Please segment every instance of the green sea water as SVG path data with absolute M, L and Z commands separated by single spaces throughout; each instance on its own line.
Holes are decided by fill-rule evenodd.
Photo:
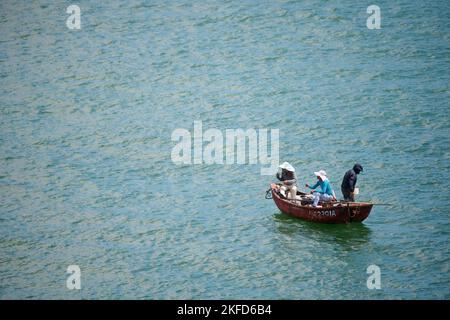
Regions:
M 66 9 L 71 1 L 15 1 L 0 1 L 0 298 L 69 299 L 450 299 L 450 197 L 449 193 L 450 167 L 449 77 L 450 65 L 450 5 L 448 1 L 376 1 L 381 10 L 381 30 L 371 30 L 366 27 L 368 1 L 104 1 L 76 1 L 81 9 L 81 30 L 68 30 Z M 314 182 L 314 171 L 325 169 L 339 197 L 341 176 L 358 161 L 364 166 L 364 174 L 359 177 L 360 199 L 393 205 L 376 207 L 363 224 L 325 225 L 301 221 L 281 214 L 272 201 L 263 199 L 272 177 L 260 175 L 260 165 L 177 165 L 172 162 L 172 132 L 179 127 L 192 132 L 194 121 L 202 121 L 204 129 L 266 128 L 280 130 L 280 161 L 288 161 L 296 167 L 300 186 Z M 78 265 L 81 270 L 81 290 L 67 290 L 67 266 Z M 368 290 L 366 267 L 374 264 L 381 268 L 381 289 Z

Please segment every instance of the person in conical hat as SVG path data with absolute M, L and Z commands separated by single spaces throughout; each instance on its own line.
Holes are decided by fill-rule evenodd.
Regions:
M 297 181 L 294 167 L 287 162 L 283 162 L 279 167 L 279 171 L 276 176 L 278 180 L 282 181 L 282 185 L 280 188 L 280 193 L 284 196 L 289 199 L 296 199 L 297 189 L 296 183 Z M 286 194 L 287 191 L 287 196 Z
M 318 181 L 312 186 L 306 184 L 306 187 L 312 189 L 311 193 L 312 193 L 314 197 L 313 200 L 313 205 L 314 207 L 318 207 L 319 200 L 323 202 L 327 201 L 336 200 L 335 194 L 327 177 L 327 173 L 323 170 L 321 170 L 313 173 L 317 177 Z M 315 189 L 320 186 L 321 190 L 322 191 L 316 191 Z

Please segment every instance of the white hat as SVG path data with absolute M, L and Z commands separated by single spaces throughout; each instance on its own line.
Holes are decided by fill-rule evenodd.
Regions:
M 327 173 L 323 170 L 321 170 L 317 172 L 314 172 L 314 175 L 319 177 L 323 180 L 327 179 Z
M 295 172 L 295 170 L 293 166 L 287 162 L 282 163 L 280 166 L 279 164 L 279 168 L 284 169 L 291 172 Z

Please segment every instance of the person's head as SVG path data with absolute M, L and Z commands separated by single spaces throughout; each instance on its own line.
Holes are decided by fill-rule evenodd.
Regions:
M 353 168 L 353 170 L 354 170 L 356 174 L 359 174 L 362 170 L 363 172 L 363 167 L 358 163 L 356 163 Z
M 293 171 L 288 170 L 286 169 L 282 169 L 282 175 L 286 176 L 289 179 L 294 179 L 295 176 Z
M 318 180 L 323 181 L 327 179 L 326 175 L 327 175 L 325 171 L 323 170 L 319 170 L 321 171 L 315 172 L 314 173 L 316 176 Z

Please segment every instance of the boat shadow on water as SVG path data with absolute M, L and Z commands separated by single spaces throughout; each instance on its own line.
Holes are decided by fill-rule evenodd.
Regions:
M 305 221 L 277 211 L 273 216 L 275 223 L 276 221 L 278 231 L 287 236 L 294 236 L 298 235 L 322 242 L 336 243 L 346 247 L 356 248 L 364 245 L 369 242 L 372 231 L 370 228 L 362 223 L 357 222 L 345 224 L 328 224 Z

